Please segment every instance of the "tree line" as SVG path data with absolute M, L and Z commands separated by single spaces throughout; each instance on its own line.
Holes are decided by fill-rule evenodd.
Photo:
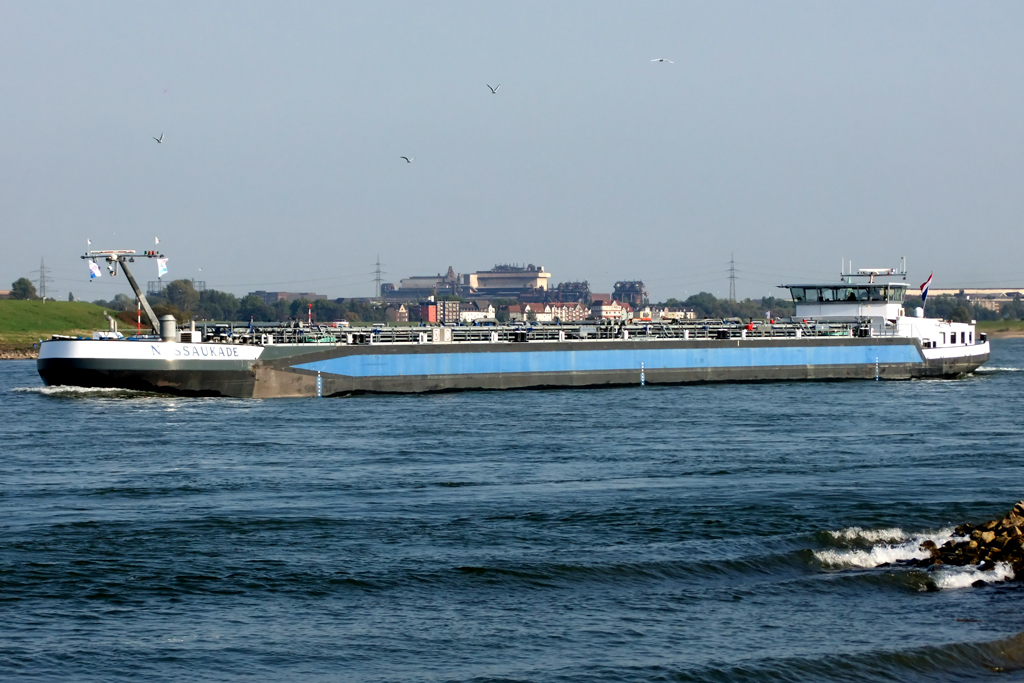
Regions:
M 733 301 L 718 298 L 708 292 L 701 292 L 681 301 L 674 298 L 669 298 L 658 306 L 693 308 L 698 318 L 720 318 L 765 319 L 769 314 L 773 318 L 785 318 L 795 315 L 795 306 L 791 300 L 779 298 L 773 296 Z
M 924 308 L 926 317 L 939 318 L 959 322 L 1005 320 L 1024 320 L 1024 304 L 1021 300 L 1020 293 L 1017 293 L 1012 300 L 1001 305 L 998 310 L 987 309 L 974 301 L 948 295 L 929 297 Z M 922 307 L 922 301 L 920 297 L 907 297 L 904 306 L 906 313 L 912 315 L 915 308 Z
M 362 300 L 344 299 L 310 301 L 303 299 L 288 301 L 281 300 L 268 305 L 261 297 L 251 294 L 240 298 L 233 294 L 211 289 L 197 291 L 189 279 L 171 281 L 160 293 L 146 295 L 157 316 L 172 315 L 179 321 L 198 320 L 252 320 L 262 322 L 285 322 L 297 319 L 306 319 L 311 304 L 314 321 L 325 322 L 347 320 L 351 322 L 381 322 L 385 320 L 384 308 Z M 136 303 L 135 299 L 119 293 L 110 301 L 99 300 L 92 302 L 100 306 L 129 314 L 118 316 L 129 322 L 135 322 Z
M 197 291 L 190 280 L 171 281 L 161 293 L 147 296 L 158 316 L 170 314 L 180 321 L 195 320 L 252 320 L 266 322 L 305 319 L 311 302 L 314 321 L 323 322 L 346 320 L 353 322 L 384 322 L 385 307 L 361 299 L 308 300 L 278 301 L 268 305 L 261 297 L 251 294 L 240 298 L 233 294 L 216 290 Z M 746 319 L 785 318 L 795 315 L 795 305 L 791 300 L 772 296 L 734 301 L 718 298 L 708 292 L 701 292 L 682 300 L 670 298 L 654 306 L 693 308 L 698 318 L 737 318 Z M 926 316 L 965 322 L 976 320 L 1024 320 L 1024 304 L 1018 294 L 1013 301 L 1003 304 L 998 311 L 985 308 L 973 301 L 951 296 L 937 296 L 927 299 Z M 110 310 L 125 312 L 121 318 L 127 322 L 135 322 L 136 304 L 134 298 L 119 293 L 111 301 L 99 300 L 92 302 Z M 35 288 L 29 280 L 22 278 L 12 284 L 12 298 L 26 299 L 37 298 Z M 498 310 L 500 320 L 502 310 L 516 303 L 514 299 L 497 299 L 490 301 Z M 921 306 L 920 297 L 908 297 L 904 305 L 907 314 L 912 315 L 914 308 Z

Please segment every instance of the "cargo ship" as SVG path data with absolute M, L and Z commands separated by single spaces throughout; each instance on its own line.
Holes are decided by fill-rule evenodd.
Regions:
M 141 254 L 130 251 L 88 252 L 83 258 L 104 259 L 125 271 L 151 326 L 149 333 L 125 337 L 113 327 L 88 338 L 55 337 L 41 342 L 37 369 L 46 385 L 119 388 L 184 395 L 256 398 L 343 396 L 364 393 L 409 393 L 466 390 L 812 380 L 947 378 L 972 372 L 988 360 L 991 348 L 984 334 L 976 334 L 975 325 L 924 317 L 921 308 L 905 316 L 906 269 L 866 269 L 843 274 L 838 283 L 784 285 L 796 304 L 796 316 L 784 320 L 588 321 L 570 324 L 530 323 L 496 325 L 344 328 L 308 323 L 264 324 L 201 323 L 180 329 L 172 316 L 156 317 L 126 265 Z

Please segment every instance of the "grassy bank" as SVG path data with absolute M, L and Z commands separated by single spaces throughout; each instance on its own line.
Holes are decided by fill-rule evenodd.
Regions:
M 15 300 L 0 300 L 0 347 L 13 348 L 22 348 L 53 334 L 90 334 L 94 330 L 107 328 L 107 322 L 103 315 L 103 309 L 90 303 L 78 302 Z
M 1024 337 L 1024 321 L 1018 320 L 1011 321 L 1007 320 L 1000 320 L 998 321 L 980 321 L 976 323 L 978 332 L 984 332 L 991 337 Z

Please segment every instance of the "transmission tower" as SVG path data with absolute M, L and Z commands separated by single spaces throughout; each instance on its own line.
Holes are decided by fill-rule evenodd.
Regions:
M 729 301 L 736 302 L 736 291 L 735 287 L 736 279 L 736 272 L 734 258 L 734 254 L 731 253 L 729 273 Z
M 44 263 L 44 259 L 41 257 L 40 267 L 37 271 L 33 271 L 38 274 L 38 295 L 44 302 L 46 298 L 46 284 L 54 279 L 47 275 L 50 269 L 46 268 Z
M 381 289 L 382 277 L 381 264 L 378 253 L 377 257 L 374 283 L 375 281 L 375 298 L 379 299 L 381 295 Z

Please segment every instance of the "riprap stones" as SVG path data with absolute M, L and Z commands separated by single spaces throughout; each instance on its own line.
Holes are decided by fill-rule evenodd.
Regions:
M 988 521 L 976 526 L 966 523 L 957 526 L 954 533 L 960 540 L 954 539 L 939 545 L 929 539 L 920 545 L 921 549 L 929 551 L 930 557 L 912 561 L 913 565 L 923 567 L 947 565 L 958 566 L 978 565 L 981 571 L 991 571 L 999 563 L 1007 563 L 1013 567 L 1015 581 L 1024 580 L 1024 501 L 1020 501 L 1003 518 Z

